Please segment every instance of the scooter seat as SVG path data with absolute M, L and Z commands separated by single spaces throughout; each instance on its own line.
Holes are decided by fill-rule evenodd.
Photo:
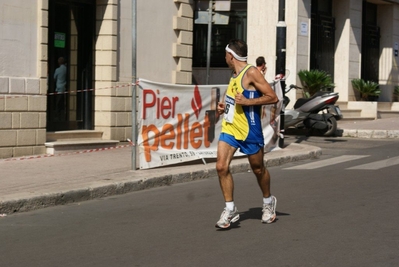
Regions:
M 294 105 L 294 109 L 296 109 L 300 107 L 306 103 L 310 101 L 319 96 L 326 95 L 324 94 L 329 94 L 332 92 L 324 91 L 319 91 L 315 93 L 312 97 L 308 98 L 299 98 Z

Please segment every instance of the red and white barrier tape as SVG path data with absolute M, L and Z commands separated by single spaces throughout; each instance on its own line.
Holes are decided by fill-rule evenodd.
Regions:
M 118 88 L 128 87 L 138 84 L 136 83 L 130 83 L 128 84 L 115 86 L 100 88 L 85 89 L 72 91 L 59 92 L 49 93 L 45 95 L 47 96 L 58 95 L 74 93 L 78 93 L 82 92 L 93 91 L 109 89 Z M 28 97 L 26 96 L 34 97 L 38 97 L 43 95 L 35 95 L 27 94 L 25 95 L 4 95 L 0 96 L 0 99 L 13 98 Z
M 133 147 L 136 145 L 129 139 L 126 140 L 129 142 L 129 145 L 122 145 L 113 147 L 109 147 L 94 149 L 83 150 L 74 152 L 55 154 L 46 154 L 42 155 L 28 156 L 16 158 L 11 158 L 1 160 L 3 161 L 19 161 L 33 159 L 46 158 L 51 157 L 71 155 L 78 154 L 82 154 L 94 152 L 104 151 L 108 150 L 119 149 L 129 147 Z

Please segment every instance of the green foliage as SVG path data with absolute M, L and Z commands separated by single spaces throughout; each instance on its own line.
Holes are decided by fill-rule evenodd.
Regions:
M 394 88 L 393 95 L 395 100 L 398 101 L 399 101 L 399 85 L 396 85 Z
M 361 100 L 366 101 L 370 100 L 371 97 L 377 97 L 381 94 L 381 90 L 379 88 L 379 84 L 371 81 L 366 81 L 362 79 L 353 79 L 351 82 L 354 89 L 358 91 L 360 95 Z
M 331 75 L 324 71 L 318 70 L 301 70 L 298 72 L 298 76 L 300 80 L 305 93 L 305 97 L 310 97 L 316 93 L 316 92 L 321 91 L 332 90 L 335 86 L 335 85 L 332 81 Z

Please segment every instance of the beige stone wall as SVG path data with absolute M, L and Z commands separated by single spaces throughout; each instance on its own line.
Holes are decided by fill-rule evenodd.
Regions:
M 351 85 L 351 80 L 360 77 L 361 71 L 361 44 L 362 22 L 362 1 L 358 0 L 351 0 L 349 1 L 337 1 L 333 2 L 333 15 L 336 19 L 335 46 L 336 46 L 335 57 L 335 74 L 334 81 L 336 85 L 335 89 L 340 95 L 339 101 L 355 101 L 355 93 Z
M 153 0 L 148 0 L 144 1 L 137 1 L 137 19 L 138 23 L 137 38 L 137 76 L 141 78 L 155 81 L 165 83 L 192 84 L 192 79 L 191 75 L 192 69 L 193 13 L 192 0 L 169 0 L 165 1 Z M 125 26 L 130 29 L 130 25 Z
M 295 0 L 286 0 L 286 11 L 285 15 L 286 33 L 286 73 L 287 77 L 286 84 L 300 84 L 297 74 L 299 70 L 305 69 L 309 69 L 310 35 L 310 30 L 311 24 L 310 15 L 310 0 L 299 1 Z M 247 15 L 249 19 L 248 32 L 248 45 L 254 49 L 249 59 L 250 63 L 254 63 L 256 56 L 263 55 L 266 59 L 268 68 L 266 78 L 269 82 L 273 80 L 276 72 L 275 68 L 276 60 L 276 30 L 278 19 L 278 1 L 265 7 L 259 13 L 259 6 L 256 0 L 252 0 L 248 2 L 248 12 L 252 13 Z M 288 95 L 291 101 L 288 107 L 290 109 L 301 94 L 293 90 Z M 307 26 L 308 32 L 301 32 L 301 26 L 304 22 Z M 252 29 L 259 29 L 253 32 Z M 252 15 L 255 17 L 250 19 Z M 259 22 L 260 26 L 256 26 Z
M 134 88 L 128 85 L 140 78 L 148 79 L 158 82 L 186 84 L 191 84 L 192 51 L 193 11 L 189 0 L 160 1 L 150 0 L 137 2 L 137 50 L 136 61 L 137 77 L 132 77 L 132 21 L 131 16 L 132 8 L 131 1 L 103 0 L 97 0 L 97 10 L 96 14 L 97 30 L 95 73 L 95 129 L 103 132 L 103 139 L 124 140 L 131 137 L 132 113 L 132 92 Z
M 0 158 L 7 158 L 41 154 L 45 154 L 46 128 L 46 96 L 47 88 L 46 84 L 47 70 L 47 64 L 42 63 L 47 60 L 47 37 L 47 11 L 48 7 L 47 0 L 34 2 L 28 1 L 22 1 L 21 6 L 16 5 L 15 1 L 1 2 L 1 10 L 8 10 L 9 19 L 3 22 L 1 26 L 4 32 L 9 34 L 18 33 L 6 41 L 2 41 L 2 51 L 14 56 L 7 58 L 1 57 L 1 64 L 8 66 L 0 72 Z M 28 23 L 29 19 L 36 22 L 37 18 L 37 24 Z M 21 55 L 25 58 L 19 61 Z M 22 33 L 29 33 L 28 37 Z M 29 56 L 24 53 L 30 51 Z M 18 70 L 12 67 L 18 66 Z M 3 35 L 0 39 L 7 37 Z
M 275 77 L 276 45 L 274 41 L 269 40 L 276 40 L 276 27 L 278 19 L 278 1 L 270 1 L 267 3 L 260 5 L 258 0 L 248 0 L 247 8 L 248 8 L 247 14 L 248 24 L 247 30 L 248 58 L 248 63 L 255 64 L 256 58 L 259 56 L 264 56 L 267 63 L 267 68 L 266 79 L 270 81 Z
M 172 76 L 172 83 L 179 84 L 192 84 L 192 60 L 193 38 L 193 8 L 190 4 L 190 0 L 175 0 L 178 6 L 178 10 L 177 14 L 173 18 L 173 29 L 177 35 L 177 40 L 175 40 L 173 44 L 172 56 L 176 60 L 177 64 L 177 68 L 173 71 Z
M 286 11 L 285 15 L 286 33 L 286 73 L 287 77 L 286 84 L 300 84 L 297 74 L 300 69 L 309 69 L 310 35 L 310 30 L 311 24 L 310 15 L 310 0 L 296 1 L 298 0 L 286 0 Z M 259 5 L 258 0 L 248 0 L 248 33 L 247 40 L 249 48 L 249 57 L 248 62 L 254 65 L 256 57 L 263 55 L 267 63 L 267 70 L 266 79 L 270 82 L 274 79 L 276 71 L 275 69 L 276 59 L 276 30 L 278 19 L 278 14 L 279 2 L 275 1 L 266 5 Z M 298 97 L 302 96 L 293 89 L 287 96 L 292 100 L 287 108 L 291 108 Z M 308 26 L 308 31 L 306 34 L 302 33 L 300 27 L 303 22 Z
M 0 95 L 0 158 L 4 158 L 15 157 L 38 154 L 43 154 L 45 150 L 44 145 L 46 134 L 46 96 L 39 96 L 39 79 L 12 77 L 0 77 L 1 90 L 2 92 L 8 89 L 8 93 Z M 12 92 L 18 92 L 18 94 L 13 94 Z
M 123 81 L 119 81 L 118 72 L 118 50 L 120 47 L 120 42 L 118 42 L 118 34 L 120 34 L 118 23 L 119 10 L 121 10 L 119 2 L 125 3 L 128 1 L 107 0 L 98 0 L 96 9 L 96 25 L 95 64 L 95 116 L 95 129 L 103 132 L 103 139 L 121 140 L 125 140 L 130 137 L 131 125 L 131 87 L 126 85 L 132 82 L 127 79 Z M 124 57 L 124 55 L 119 56 Z
M 290 77 L 286 84 L 288 85 L 292 83 L 295 84 L 300 85 L 300 81 L 297 74 L 300 70 L 308 70 L 310 66 L 310 55 L 311 21 L 311 0 L 305 0 L 297 2 L 297 21 L 292 21 L 294 27 L 287 31 L 287 40 L 290 40 L 287 43 L 287 57 L 288 61 L 297 61 L 286 65 L 293 69 L 289 69 L 290 73 Z M 302 92 L 300 91 L 292 90 L 289 95 L 291 100 L 290 104 L 287 108 L 292 108 L 297 98 L 303 97 Z M 290 3 L 286 3 L 288 8 L 295 7 L 295 1 L 290 0 Z M 307 31 L 301 30 L 303 24 L 307 24 Z M 295 17 L 295 13 L 291 13 Z M 296 49 L 296 51 L 292 51 L 292 49 Z

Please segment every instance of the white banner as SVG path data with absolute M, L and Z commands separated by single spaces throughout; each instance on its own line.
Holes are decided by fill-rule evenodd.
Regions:
M 180 85 L 157 83 L 146 80 L 139 79 L 139 128 L 138 132 L 139 162 L 140 168 L 144 169 L 207 158 L 217 158 L 217 143 L 221 128 L 222 118 L 216 110 L 218 101 L 224 101 L 223 96 L 228 85 Z M 262 121 L 265 139 L 265 153 L 278 148 L 279 128 L 279 117 L 281 108 L 282 98 L 280 83 L 278 82 L 274 87 L 278 89 L 276 93 L 281 101 L 277 104 L 262 106 Z M 237 151 L 236 155 L 243 155 Z

